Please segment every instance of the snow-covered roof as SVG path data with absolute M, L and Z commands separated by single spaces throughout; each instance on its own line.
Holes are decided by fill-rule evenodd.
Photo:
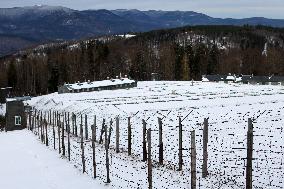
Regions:
M 226 80 L 231 80 L 235 81 L 235 77 L 231 75 L 228 75 L 226 78 Z
M 130 84 L 135 83 L 135 81 L 127 78 L 122 78 L 120 79 L 103 80 L 101 81 L 87 82 L 71 84 L 66 84 L 64 85 L 68 87 L 68 89 L 73 90 L 86 89 L 102 87 L 108 86 L 112 86 L 126 84 Z
M 31 97 L 29 96 L 23 96 L 25 97 L 20 97 L 6 98 L 6 102 L 18 101 L 22 101 L 31 100 Z
M 204 75 L 202 78 L 203 83 L 204 82 L 209 82 L 209 81 Z

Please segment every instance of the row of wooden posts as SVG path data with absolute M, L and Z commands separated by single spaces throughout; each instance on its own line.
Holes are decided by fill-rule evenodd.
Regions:
M 48 125 L 52 125 L 53 147 L 56 151 L 56 131 L 55 127 L 57 126 L 58 144 L 58 152 L 64 156 L 66 156 L 65 138 L 65 132 L 67 135 L 67 157 L 70 162 L 70 157 L 71 155 L 70 136 L 71 132 L 74 137 L 80 137 L 82 168 L 84 174 L 86 171 L 86 165 L 84 139 L 89 141 L 88 130 L 87 115 L 85 115 L 85 127 L 83 128 L 83 114 L 81 117 L 81 123 L 79 129 L 79 136 L 78 135 L 78 130 L 76 122 L 76 115 L 72 113 L 72 133 L 70 126 L 70 113 L 59 114 L 58 112 L 53 112 L 49 111 L 48 113 L 43 115 L 41 111 L 34 110 L 33 113 L 29 113 L 29 129 L 39 135 L 40 140 L 48 146 L 49 145 L 48 134 Z M 143 136 L 142 148 L 143 154 L 142 162 L 147 162 L 148 168 L 148 188 L 153 189 L 152 171 L 153 167 L 152 152 L 151 153 L 152 145 L 151 141 L 152 133 L 151 127 L 147 129 L 147 123 L 143 118 L 142 122 Z M 247 147 L 247 157 L 246 180 L 246 189 L 252 189 L 252 163 L 253 141 L 253 129 L 252 120 L 248 118 Z M 109 149 L 113 123 L 112 118 L 108 127 L 104 118 L 103 120 L 102 127 L 100 133 L 99 144 L 105 143 L 106 165 L 106 183 L 110 183 Z M 205 118 L 203 124 L 203 153 L 202 176 L 203 179 L 208 176 L 207 162 L 208 162 L 208 118 Z M 191 189 L 196 189 L 196 178 L 197 180 L 196 172 L 196 156 L 195 129 L 191 133 L 190 151 L 191 153 Z M 92 132 L 91 141 L 93 153 L 93 177 L 97 178 L 96 147 L 96 142 L 97 131 L 96 116 L 94 116 L 93 124 L 91 127 Z M 183 170 L 183 151 L 185 150 L 183 147 L 183 129 L 182 120 L 179 116 L 178 134 L 179 133 L 178 147 L 179 151 L 178 155 L 179 159 L 178 167 L 178 171 Z M 164 159 L 163 128 L 162 119 L 158 117 L 159 147 L 159 164 L 164 165 Z M 120 148 L 119 117 L 115 117 L 116 129 L 115 152 L 120 154 Z M 131 142 L 132 138 L 131 117 L 128 117 L 128 155 L 131 156 L 132 152 L 132 144 Z M 85 139 L 83 135 L 83 129 L 85 130 Z

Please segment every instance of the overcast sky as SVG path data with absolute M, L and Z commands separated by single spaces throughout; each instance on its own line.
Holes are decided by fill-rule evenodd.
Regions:
M 0 7 L 3 8 L 35 5 L 42 4 L 46 5 L 63 6 L 78 10 L 95 9 L 123 9 L 156 10 L 174 10 L 195 11 L 204 13 L 214 17 L 230 17 L 237 18 L 252 17 L 256 16 L 272 18 L 280 18 L 284 19 L 284 0 L 0 0 Z

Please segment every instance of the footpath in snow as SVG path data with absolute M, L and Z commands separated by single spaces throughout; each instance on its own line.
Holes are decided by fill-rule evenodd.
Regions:
M 99 184 L 94 180 L 88 176 L 82 174 L 69 163 L 65 160 L 60 158 L 56 152 L 50 150 L 40 143 L 33 134 L 26 130 L 20 130 L 22 131 L 4 132 L 0 132 L 0 188 L 11 189 L 22 189 L 26 188 L 33 189 L 67 189 L 90 188 L 100 189 L 105 187 Z

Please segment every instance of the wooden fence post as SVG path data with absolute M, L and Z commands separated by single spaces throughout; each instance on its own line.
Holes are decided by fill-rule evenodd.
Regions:
M 191 132 L 191 189 L 196 189 L 196 151 L 195 136 L 195 130 L 194 130 L 192 131 Z
M 52 123 L 52 111 L 50 109 L 49 114 L 50 118 L 49 116 L 50 119 L 49 122 L 50 120 L 49 125 L 53 124 Z
M 75 135 L 74 122 L 74 114 L 73 111 L 71 116 L 72 128 L 72 134 Z
M 61 135 L 62 139 L 61 137 L 62 141 L 62 143 L 61 141 L 62 145 L 62 155 L 65 156 L 66 155 L 65 152 L 65 140 L 64 142 L 65 138 L 65 129 L 64 120 L 62 122 L 62 128 L 61 126 L 62 130 L 62 134 L 61 132 L 62 136 Z M 62 115 L 64 116 L 64 114 Z M 62 118 L 64 119 L 64 117 Z
M 109 149 L 111 137 L 112 127 L 113 122 L 111 118 L 109 131 L 108 140 L 108 147 Z
M 40 114 L 39 111 L 36 118 L 37 126 L 37 133 L 40 137 L 40 116 L 39 118 Z
M 63 115 L 64 116 L 63 119 L 64 121 L 63 122 L 65 127 L 65 131 L 67 131 L 67 116 L 65 111 Z
M 208 146 L 208 118 L 205 118 L 204 120 L 203 137 L 203 156 L 202 173 L 202 178 L 203 178 L 207 177 L 208 173 L 207 167 L 208 155 L 207 144 Z
M 83 132 L 83 124 L 82 119 L 83 119 L 81 114 L 81 118 L 80 131 L 81 146 L 82 156 L 81 154 L 82 162 L 82 167 L 83 173 L 87 172 L 85 170 L 85 160 L 84 147 Z
M 93 122 L 94 130 L 94 139 L 96 143 L 97 141 L 97 137 L 96 139 L 97 132 L 97 128 L 96 115 L 94 115 L 94 124 Z
M 85 139 L 88 140 L 88 130 L 87 119 L 87 115 L 85 115 Z
M 146 134 L 147 136 L 146 131 L 147 133 L 146 126 L 146 122 L 143 118 L 142 122 L 143 126 L 143 140 L 142 144 L 143 150 L 143 161 L 142 159 L 143 162 L 147 161 L 147 155 L 146 140 Z
M 147 132 L 147 136 L 148 148 L 148 188 L 151 189 L 152 189 L 152 164 L 151 149 L 151 128 L 149 128 Z
M 58 125 L 58 149 L 60 155 L 61 153 L 61 148 L 60 139 L 61 137 L 60 132 L 61 128 L 59 127 L 61 127 L 60 118 L 61 117 L 57 115 L 57 119 L 58 119 L 60 120 L 57 120 L 57 125 L 58 123 L 57 127 Z
M 158 118 L 159 130 L 159 164 L 162 165 L 163 165 L 163 146 L 162 131 L 162 119 L 160 118 Z
M 75 133 L 75 137 L 78 137 L 78 133 L 77 120 L 76 114 L 74 114 L 74 119 Z
M 45 129 L 46 115 L 46 111 L 44 114 L 44 118 L 43 116 L 41 127 L 42 125 L 42 141 L 45 145 L 46 140 L 45 137 Z
M 46 111 L 44 114 L 44 116 L 42 122 L 42 131 L 43 135 L 42 133 L 43 137 L 42 139 L 44 144 L 46 144 L 46 140 L 45 129 L 46 115 Z
M 49 146 L 48 133 L 48 123 L 49 122 L 45 121 L 45 139 L 46 141 L 45 142 L 46 146 Z
M 252 189 L 252 168 L 253 150 L 253 125 L 252 120 L 250 117 L 248 120 L 247 143 L 247 158 L 246 175 L 246 189 Z
M 67 145 L 68 145 L 67 147 L 68 157 L 69 162 L 71 158 L 71 152 L 70 137 L 70 131 L 69 118 L 69 114 L 68 112 L 68 117 L 67 132 Z
M 32 119 L 32 130 L 34 134 L 35 128 L 34 130 L 35 126 L 35 114 L 34 112 Z M 35 110 L 34 109 L 34 111 L 35 111 Z
M 179 158 L 178 171 L 181 171 L 182 170 L 183 162 L 183 152 L 182 137 L 182 124 L 181 117 L 179 117 Z
M 69 135 L 71 130 L 70 123 L 70 113 L 68 111 L 67 116 L 67 125 L 69 129 L 69 131 L 68 129 Z
M 108 132 L 106 131 L 105 130 L 105 119 L 103 119 L 103 121 L 100 135 L 99 144 L 102 144 L 103 142 L 103 136 L 104 132 Z
M 40 114 L 40 123 L 39 121 L 40 125 L 40 137 L 42 143 L 43 141 L 43 135 L 42 122 L 43 118 L 42 120 L 42 111 Z
M 109 172 L 109 153 L 108 155 L 109 151 L 109 148 L 107 134 L 107 124 L 104 125 L 105 135 L 105 142 L 106 158 L 106 167 L 107 175 L 107 179 L 106 183 L 110 183 Z M 105 120 L 102 122 L 105 123 Z
M 119 126 L 119 116 L 117 116 L 116 119 L 116 153 L 119 153 L 119 141 L 120 137 Z
M 132 135 L 131 128 L 131 124 L 130 119 L 132 118 L 128 117 L 128 154 L 130 157 L 132 149 L 131 148 L 131 143 L 132 145 L 131 141 Z
M 96 172 L 96 152 L 95 148 L 96 136 L 96 128 L 95 123 L 92 127 L 92 141 L 93 157 L 93 175 L 95 179 L 97 177 Z
M 31 117 L 31 112 L 28 112 L 29 123 L 28 128 L 28 129 L 32 131 Z
M 56 142 L 55 137 L 55 118 L 56 120 L 55 115 L 56 115 L 54 111 L 53 113 L 53 121 L 52 125 L 53 133 L 53 147 L 55 151 L 56 147 L 56 145 L 55 142 L 56 144 L 55 140 Z

